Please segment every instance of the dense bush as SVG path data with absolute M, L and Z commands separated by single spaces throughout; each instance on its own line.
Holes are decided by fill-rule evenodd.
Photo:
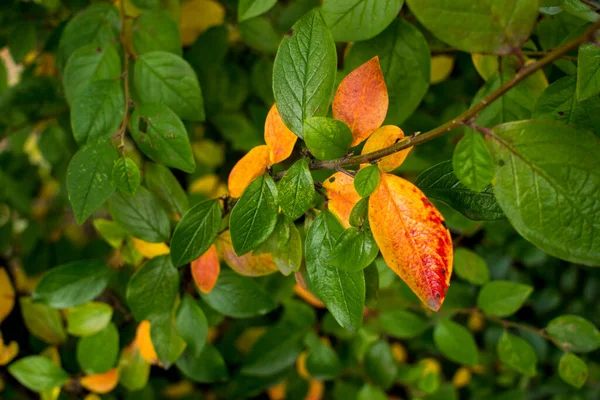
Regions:
M 122 0 L 6 0 L 0 6 L 0 192 L 0 396 L 4 399 L 214 399 L 218 398 L 323 399 L 596 399 L 600 397 L 600 311 L 600 198 L 600 4 L 593 0 L 346 0 Z

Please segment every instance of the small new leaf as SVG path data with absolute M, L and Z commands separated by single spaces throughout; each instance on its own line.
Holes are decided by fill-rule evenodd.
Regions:
M 359 195 L 363 198 L 367 197 L 373 193 L 377 187 L 379 183 L 380 178 L 379 169 L 377 165 L 371 165 L 361 169 L 356 175 L 354 181 L 354 185 L 356 190 Z

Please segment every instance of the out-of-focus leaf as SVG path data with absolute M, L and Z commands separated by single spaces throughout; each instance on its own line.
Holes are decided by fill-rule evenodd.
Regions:
M 485 284 L 481 290 L 477 299 L 477 304 L 482 310 L 486 314 L 499 317 L 506 317 L 515 313 L 524 303 L 533 291 L 531 286 L 519 283 L 507 281 L 492 281 Z
M 100 373 L 104 373 L 113 368 L 118 358 L 119 346 L 119 334 L 117 328 L 113 323 L 109 323 L 105 328 L 92 335 L 80 338 L 77 344 L 77 361 L 84 372 L 91 374 Z
M 505 364 L 518 372 L 528 376 L 536 376 L 536 369 L 537 357 L 535 351 L 528 342 L 521 338 L 505 332 L 498 343 L 497 349 L 500 360 Z

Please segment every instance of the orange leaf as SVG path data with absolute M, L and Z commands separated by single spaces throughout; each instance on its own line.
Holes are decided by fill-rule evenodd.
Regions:
M 211 292 L 217 281 L 220 271 L 220 266 L 216 247 L 213 243 L 205 253 L 191 263 L 191 271 L 194 281 L 201 292 L 207 294 Z
M 354 188 L 353 178 L 341 172 L 337 172 L 323 182 L 323 188 L 326 189 L 328 201 L 328 208 L 341 222 L 345 228 L 350 228 L 349 219 L 352 209 L 361 198 Z
M 118 382 L 118 368 L 114 368 L 104 373 L 94 374 L 88 375 L 80 379 L 80 382 L 83 387 L 92 392 L 102 394 L 110 392 L 115 388 Z
M 159 359 L 151 340 L 150 331 L 151 324 L 149 320 L 144 320 L 138 325 L 136 333 L 136 343 L 141 355 L 148 363 L 153 364 L 159 364 Z
M 323 398 L 324 390 L 324 385 L 323 381 L 315 380 L 314 379 L 310 381 L 309 388 L 308 392 L 305 398 L 305 400 L 319 400 Z
M 326 307 L 324 303 L 309 291 L 301 286 L 297 284 L 294 287 L 294 291 L 296 295 L 297 295 L 309 304 L 315 307 L 320 308 L 324 308 Z
M 362 154 L 365 154 L 380 150 L 396 143 L 404 138 L 404 132 L 398 127 L 391 125 L 387 125 L 380 128 L 370 136 L 363 147 Z M 381 159 L 378 163 L 380 169 L 385 172 L 389 172 L 399 167 L 405 160 L 412 147 L 385 157 Z
M 229 267 L 239 274 L 252 277 L 268 275 L 279 270 L 270 254 L 262 254 L 254 256 L 252 251 L 242 256 L 238 256 L 235 252 L 232 245 L 230 232 L 227 230 L 220 235 L 217 240 L 217 249 L 222 258 Z
M 15 291 L 8 274 L 4 267 L 0 267 L 0 323 L 9 315 L 12 310 L 14 306 L 15 300 Z
M 449 283 L 453 264 L 453 251 L 450 233 L 446 227 L 442 216 L 421 191 L 411 183 L 399 177 L 389 174 L 382 174 L 379 186 L 371 196 L 369 203 L 369 221 L 375 239 L 388 266 L 398 274 L 421 300 L 425 304 L 434 311 L 438 310 L 443 303 Z
M 380 66 L 378 57 L 376 56 L 351 72 L 343 79 L 338 88 L 332 104 L 333 119 L 341 120 L 349 126 L 354 136 L 351 146 L 355 146 L 360 143 L 381 126 L 386 116 L 388 108 L 388 92 Z
M 286 126 L 280 116 L 275 104 L 274 103 L 268 114 L 265 122 L 264 135 L 265 142 L 270 149 L 270 160 L 271 164 L 276 164 L 285 160 L 291 155 L 295 144 L 298 137 Z
M 228 183 L 229 192 L 231 197 L 236 198 L 240 197 L 245 189 L 255 178 L 264 173 L 265 169 L 270 165 L 269 147 L 266 145 L 261 145 L 253 148 L 243 157 L 238 161 L 231 171 L 229 176 Z

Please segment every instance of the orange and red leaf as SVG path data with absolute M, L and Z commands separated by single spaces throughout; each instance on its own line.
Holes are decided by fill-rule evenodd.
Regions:
M 216 247 L 213 243 L 205 253 L 191 263 L 191 272 L 195 283 L 202 293 L 207 294 L 211 292 L 217 281 L 220 271 L 220 265 L 216 248 Z
M 349 220 L 352 209 L 361 198 L 354 186 L 354 179 L 351 177 L 341 172 L 337 172 L 323 182 L 323 187 L 326 191 L 328 202 L 328 208 L 340 221 L 345 228 L 349 228 L 350 226 Z
M 400 141 L 404 138 L 404 132 L 398 127 L 391 125 L 387 125 L 381 127 L 370 136 L 363 147 L 362 154 L 365 154 L 380 150 L 391 146 Z M 379 168 L 384 172 L 389 172 L 399 167 L 404 161 L 412 148 L 411 147 L 404 150 L 382 158 L 378 163 Z
M 238 161 L 231 171 L 228 180 L 228 187 L 230 196 L 234 198 L 239 198 L 250 183 L 259 176 L 265 172 L 265 169 L 271 165 L 270 158 L 270 151 L 268 145 L 261 145 L 253 148 L 243 157 Z
M 264 138 L 266 143 L 270 150 L 270 160 L 271 164 L 276 164 L 283 161 L 288 158 L 291 154 L 298 137 L 285 125 L 279 113 L 275 104 L 273 104 L 266 118 L 264 130 Z
M 135 342 L 139 350 L 140 354 L 148 363 L 153 364 L 158 364 L 160 363 L 159 359 L 152 342 L 150 332 L 151 324 L 149 320 L 143 320 L 138 326 L 136 331 L 136 335 Z
M 113 368 L 108 371 L 104 373 L 92 374 L 81 378 L 80 382 L 83 387 L 88 390 L 95 393 L 102 394 L 108 393 L 115 389 L 119 379 L 118 370 L 117 368 Z

